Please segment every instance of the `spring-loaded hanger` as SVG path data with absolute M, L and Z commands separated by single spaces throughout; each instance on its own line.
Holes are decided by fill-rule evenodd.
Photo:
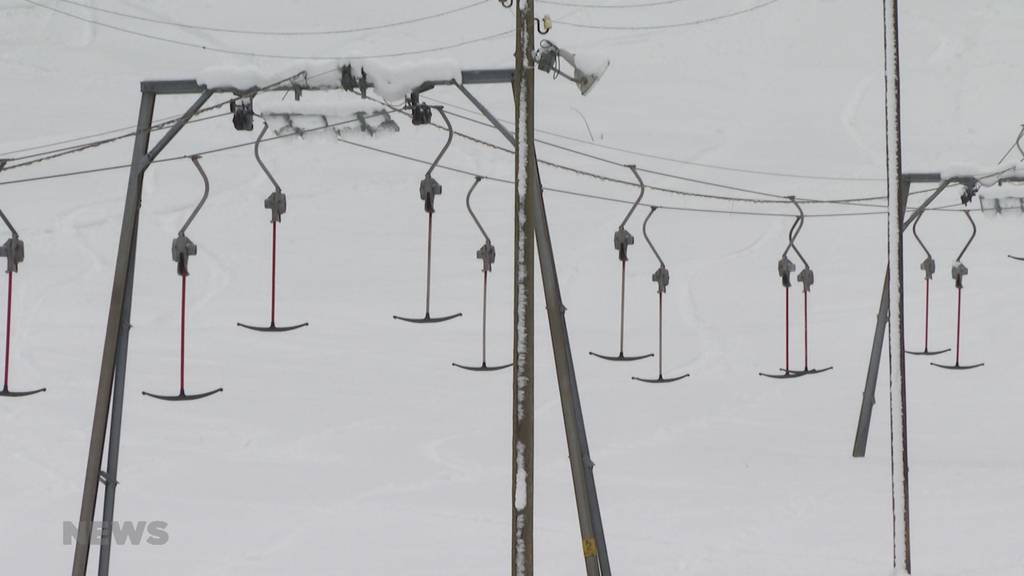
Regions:
M 829 371 L 834 368 L 809 369 L 809 351 L 808 298 L 810 289 L 814 282 L 814 274 L 808 263 L 796 245 L 796 241 L 802 230 L 805 220 L 805 215 L 801 207 L 794 197 L 790 196 L 789 199 L 798 210 L 798 215 L 790 230 L 787 247 L 778 264 L 778 269 L 785 291 L 785 348 L 786 354 L 785 367 L 781 369 L 781 374 L 774 374 L 760 373 L 760 375 L 771 378 L 783 379 L 800 377 Z M 789 293 L 792 285 L 790 275 L 796 269 L 794 264 L 788 258 L 788 254 L 791 249 L 798 257 L 805 268 L 797 275 L 797 281 L 802 284 L 803 300 L 804 332 L 804 358 L 805 362 L 803 370 L 791 370 L 789 360 L 789 341 L 790 337 L 789 322 Z
M 950 351 L 950 348 L 930 351 L 929 348 L 930 302 L 930 282 L 936 270 L 936 264 L 930 252 L 918 234 L 917 227 L 924 214 L 918 216 L 915 220 L 912 228 L 912 232 L 916 240 L 926 254 L 926 258 L 921 262 L 920 269 L 924 272 L 925 280 L 925 304 L 924 327 L 924 346 L 923 351 L 913 351 L 907 350 L 907 354 L 913 355 L 930 356 L 943 354 Z
M 428 220 L 427 234 L 426 287 L 425 314 L 422 318 L 406 317 L 395 315 L 395 319 L 413 323 L 438 323 L 446 321 L 462 316 L 461 312 L 445 316 L 431 317 L 430 312 L 431 279 L 432 265 L 432 229 L 433 215 L 435 211 L 435 198 L 442 193 L 442 185 L 432 178 L 432 173 L 448 150 L 453 140 L 454 132 L 452 125 L 442 106 L 428 106 L 424 104 L 418 104 L 413 108 L 414 118 L 414 124 L 430 123 L 430 109 L 433 108 L 439 112 L 448 130 L 448 137 L 443 147 L 427 171 L 419 187 L 420 197 L 424 204 L 424 209 L 427 214 Z
M 271 281 L 271 293 L 270 322 L 269 326 L 259 326 L 237 323 L 241 327 L 260 332 L 285 332 L 308 326 L 308 322 L 287 326 L 276 326 L 276 280 L 277 226 L 282 220 L 282 215 L 286 212 L 287 206 L 286 196 L 276 180 L 261 158 L 259 151 L 260 145 L 268 129 L 266 121 L 255 143 L 254 151 L 257 162 L 274 187 L 274 191 L 264 200 L 264 208 L 271 210 L 272 238 Z
M 185 232 L 204 205 L 209 195 L 210 186 L 208 178 L 199 161 L 200 156 L 192 156 L 191 160 L 199 172 L 204 182 L 204 192 L 202 198 L 180 230 L 177 236 L 172 242 L 172 258 L 177 264 L 177 273 L 181 278 L 181 303 L 179 371 L 180 381 L 179 393 L 175 395 L 161 395 L 143 391 L 142 394 L 156 399 L 168 401 L 184 401 L 201 399 L 223 391 L 223 387 L 197 394 L 187 394 L 185 390 L 185 358 L 186 282 L 189 272 L 188 267 L 189 257 L 197 255 L 197 245 L 186 236 Z
M 640 193 L 630 208 L 622 222 L 613 236 L 613 245 L 618 254 L 621 265 L 620 298 L 620 348 L 617 356 L 606 355 L 590 352 L 592 356 L 611 361 L 635 361 L 651 357 L 655 354 L 646 354 L 634 356 L 628 356 L 624 354 L 624 326 L 626 263 L 628 259 L 628 247 L 634 243 L 634 237 L 624 228 L 644 196 L 645 192 L 645 185 L 635 165 L 627 165 L 634 175 L 640 185 Z
M 20 263 L 24 261 L 24 243 L 20 238 L 18 233 L 2 210 L 0 210 L 0 217 L 11 232 L 11 237 L 0 246 L 0 257 L 6 258 L 6 270 L 8 277 L 8 286 L 7 305 L 3 387 L 0 391 L 0 397 L 22 397 L 44 392 L 47 388 L 42 388 L 29 391 L 18 392 L 9 390 L 10 347 L 11 343 L 11 325 L 13 290 L 13 275 L 18 271 Z M 2 171 L 6 161 L 0 159 L 0 171 Z
M 977 228 L 973 219 L 970 214 L 969 210 L 963 210 L 973 230 L 970 237 L 954 263 L 951 270 L 957 293 L 957 317 L 955 365 L 945 365 L 933 362 L 932 365 L 942 368 L 956 370 L 966 370 L 981 367 L 985 363 L 981 363 L 970 365 L 960 365 L 960 358 L 961 324 L 962 301 L 962 291 L 964 282 L 964 278 L 968 273 L 968 268 L 963 264 L 962 259 L 968 249 L 974 240 L 977 232 Z
M 491 271 L 496 258 L 496 252 L 490 238 L 472 209 L 470 201 L 471 196 L 483 177 L 477 175 L 466 196 L 466 208 L 485 240 L 484 244 L 477 250 L 476 256 L 482 263 L 483 282 L 482 329 L 482 361 L 480 366 L 469 366 L 453 362 L 453 366 L 473 371 L 496 371 L 511 367 L 512 363 L 495 366 L 486 365 L 487 333 L 487 297 L 488 275 Z
M 659 267 L 652 276 L 652 280 L 657 284 L 658 298 L 658 377 L 653 379 L 649 378 L 633 377 L 634 380 L 651 383 L 669 383 L 688 378 L 690 374 L 667 378 L 663 377 L 663 297 L 669 283 L 669 271 L 660 255 L 656 249 L 647 232 L 647 225 L 657 208 L 652 206 L 643 224 L 642 231 L 646 241 L 659 262 Z

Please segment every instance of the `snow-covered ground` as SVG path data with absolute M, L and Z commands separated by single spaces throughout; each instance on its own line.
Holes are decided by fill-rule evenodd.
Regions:
M 166 248 L 203 191 L 189 162 L 157 163 L 146 176 L 116 517 L 168 522 L 168 545 L 116 548 L 112 567 L 119 573 L 165 575 L 506 574 L 510 566 L 512 375 L 467 373 L 450 366 L 479 356 L 479 234 L 462 203 L 472 178 L 438 169 L 444 189 L 435 218 L 434 313 L 464 312 L 460 319 L 433 327 L 399 323 L 391 315 L 421 313 L 426 222 L 417 188 L 425 167 L 355 146 L 317 138 L 268 142 L 261 153 L 290 199 L 279 234 L 279 320 L 311 322 L 306 330 L 274 335 L 244 332 L 235 323 L 267 320 L 270 228 L 262 200 L 272 190 L 248 147 L 205 157 L 213 192 L 188 234 L 199 246 L 190 281 L 188 386 L 195 391 L 224 386 L 224 394 L 192 404 L 160 403 L 139 392 L 173 393 L 177 384 L 178 279 Z M 808 219 L 799 243 L 817 274 L 811 298 L 811 364 L 836 370 L 811 378 L 775 382 L 758 376 L 782 363 L 782 290 L 775 270 L 792 219 L 659 210 L 649 228 L 673 276 L 666 300 L 666 373 L 692 372 L 692 378 L 662 387 L 629 380 L 655 374 L 655 363 L 608 365 L 586 352 L 613 352 L 617 337 L 618 266 L 611 237 L 627 206 L 551 192 L 547 202 L 613 570 L 630 575 L 885 575 L 892 557 L 886 372 L 881 375 L 867 459 L 850 457 L 885 258 L 885 209 L 807 206 L 808 213 L 870 211 L 878 215 Z M 613 65 L 585 99 L 567 82 L 537 76 L 539 128 L 592 143 L 538 136 L 625 164 L 779 194 L 831 199 L 885 194 L 881 1 L 784 0 L 740 17 L 659 32 L 588 30 L 557 23 L 644 24 L 692 21 L 753 6 L 755 0 L 693 0 L 651 8 L 617 11 L 537 4 L 556 21 L 549 38 L 568 49 L 609 55 Z M 62 522 L 77 519 L 127 173 L 123 170 L 0 187 L 0 203 L 27 243 L 27 258 L 15 279 L 12 387 L 50 389 L 29 399 L 0 398 L 0 573 L 66 574 L 73 550 L 61 542 Z M 914 573 L 933 576 L 1016 575 L 1024 573 L 1024 390 L 1020 388 L 1024 266 L 1006 255 L 1024 255 L 1020 217 L 984 218 L 965 261 L 963 360 L 987 362 L 981 370 L 946 373 L 913 356 L 907 362 Z M 187 48 L 77 21 L 18 0 L 0 0 L 0 157 L 13 150 L 134 124 L 141 79 L 191 78 L 213 65 L 257 65 L 271 73 L 291 63 Z M 1007 0 L 902 0 L 904 167 L 938 172 L 953 164 L 995 165 L 1019 131 L 1024 6 Z M 448 45 L 512 29 L 513 13 L 492 2 L 418 25 L 337 36 L 260 38 L 139 23 L 56 0 L 38 2 L 130 30 L 226 50 L 311 56 L 366 56 Z M 84 0 L 100 8 L 214 27 L 287 30 L 349 28 L 404 19 L 464 5 L 457 2 L 260 2 Z M 536 573 L 579 574 L 584 570 L 545 316 L 537 315 Z M 513 187 L 484 181 L 473 201 L 499 252 L 490 292 L 489 361 L 511 361 Z M 919 229 L 939 263 L 932 289 L 932 345 L 953 344 L 956 300 L 948 269 L 970 231 L 961 213 L 928 213 Z M 656 262 L 639 235 L 643 210 L 635 214 L 627 299 L 627 351 L 653 352 L 656 346 Z M 430 161 L 444 142 L 443 132 L 398 117 L 401 133 L 354 141 Z M 0 175 L 0 181 L 128 162 L 131 142 L 122 142 Z M 475 173 L 511 178 L 512 156 L 457 138 L 444 163 Z M 247 141 L 226 118 L 190 125 L 164 154 L 171 156 Z M 907 236 L 907 346 L 921 347 L 923 317 L 922 251 Z M 507 35 L 440 53 L 470 68 L 512 66 L 513 36 Z M 632 200 L 636 190 L 542 166 L 545 186 Z M 791 213 L 792 208 L 694 200 L 652 190 L 646 199 L 661 205 Z M 542 146 L 541 158 L 629 181 L 630 171 Z M 847 181 L 768 176 L 657 160 L 596 145 L 694 162 L 762 171 L 855 177 Z M 474 90 L 503 119 L 514 113 L 506 87 Z M 750 196 L 648 174 L 648 185 L 735 196 Z M 161 98 L 156 116 L 170 116 L 190 105 L 188 96 Z M 456 129 L 504 145 L 496 133 L 456 118 Z M 328 108 L 354 101 L 351 94 L 306 95 Z M 467 107 L 454 89 L 438 88 L 430 97 Z M 793 349 L 802 325 L 794 312 Z

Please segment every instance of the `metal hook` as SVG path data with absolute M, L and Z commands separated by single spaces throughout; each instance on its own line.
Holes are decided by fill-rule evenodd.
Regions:
M 936 269 L 935 262 L 931 253 L 917 233 L 917 227 L 924 213 L 915 218 L 912 228 L 913 235 L 918 243 L 926 254 L 926 258 L 922 263 L 920 267 L 924 271 L 927 280 L 931 279 Z
M 808 262 L 799 249 L 796 244 L 796 240 L 802 232 L 806 217 L 802 208 L 794 197 L 790 196 L 789 199 L 796 207 L 799 213 L 798 220 L 791 229 L 789 241 L 789 246 L 797 255 L 803 264 L 804 268 L 797 276 L 797 280 L 803 285 L 803 292 L 806 294 L 814 283 L 814 274 Z M 780 262 L 780 273 L 782 270 L 782 265 L 786 262 L 786 257 L 784 252 L 783 262 Z
M 204 184 L 204 192 L 200 201 L 179 231 L 178 236 L 184 236 L 185 232 L 204 205 L 209 195 L 210 187 L 210 183 L 207 175 L 199 162 L 200 156 L 196 155 L 190 157 L 190 158 L 202 177 Z
M 658 293 L 662 294 L 666 292 L 670 279 L 669 271 L 660 255 L 649 236 L 647 232 L 647 225 L 657 208 L 656 206 L 652 206 L 649 213 L 643 222 L 642 231 L 644 238 L 659 262 L 659 267 L 652 276 L 652 281 L 656 282 L 658 286 Z
M 537 27 L 537 32 L 541 35 L 545 35 L 549 33 L 552 28 L 552 23 L 551 19 L 549 15 L 545 15 L 540 19 L 535 18 L 535 22 Z
M 1015 142 L 1015 146 L 1021 155 L 1022 160 L 1024 160 L 1024 149 L 1021 145 L 1021 140 L 1024 135 L 1024 125 L 1022 125 L 1022 128 Z
M 790 229 L 788 236 L 788 244 L 782 255 L 783 259 L 787 257 L 790 250 L 794 250 L 806 267 L 807 263 L 803 258 L 795 244 L 796 240 L 802 231 L 805 219 L 805 215 L 800 205 L 796 200 L 794 196 L 789 196 L 788 199 L 794 204 L 798 211 L 798 213 Z
M 514 0 L 499 0 L 499 3 L 505 8 L 510 8 L 513 6 Z
M 2 219 L 4 223 L 10 230 L 13 238 L 17 239 L 19 238 L 19 234 L 5 215 L 1 209 L 0 212 L 0 219 Z M 0 172 L 2 172 L 8 163 L 8 159 L 0 159 Z
M 262 160 L 259 151 L 261 143 L 269 127 L 269 125 L 264 121 L 264 126 L 259 135 L 255 143 L 254 150 L 256 160 L 263 171 L 275 188 L 275 192 L 281 192 L 281 188 L 272 174 Z
M 632 205 L 619 227 L 621 231 L 625 226 L 640 203 L 645 193 L 645 185 L 635 165 L 625 165 L 632 171 L 638 182 L 640 187 L 640 193 Z
M 475 176 L 475 179 L 468 192 L 466 198 L 466 206 L 468 211 L 476 225 L 484 237 L 487 244 L 491 244 L 491 240 L 489 236 L 475 214 L 471 206 L 470 201 L 471 196 L 483 177 L 479 176 Z
M 661 267 L 665 267 L 665 264 L 659 253 L 650 238 L 647 232 L 647 225 L 657 208 L 656 206 L 652 206 L 650 211 L 643 223 L 642 232 L 647 243 L 658 260 Z
M 957 258 L 957 262 L 960 262 L 962 258 L 965 254 L 968 249 L 973 242 L 976 236 L 977 231 L 977 227 L 973 219 L 968 210 L 964 210 L 963 212 L 972 226 L 972 233 L 969 239 L 964 247 L 959 254 Z
M 448 133 L 447 141 L 427 171 L 425 176 L 430 177 L 432 172 L 436 167 L 449 148 L 453 140 L 454 134 L 453 126 L 444 110 L 443 106 L 433 106 L 440 114 L 445 123 Z

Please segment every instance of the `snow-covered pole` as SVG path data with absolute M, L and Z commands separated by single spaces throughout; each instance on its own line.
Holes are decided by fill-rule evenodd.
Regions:
M 909 477 L 907 436 L 903 284 L 903 204 L 901 196 L 902 178 L 898 25 L 898 0 L 883 0 L 884 20 L 888 194 L 889 312 L 891 455 L 894 568 L 896 574 L 911 574 L 909 495 Z
M 513 91 L 516 107 L 515 151 L 516 157 L 515 181 L 514 316 L 515 331 L 513 356 L 512 505 L 512 539 L 511 576 L 533 576 L 533 527 L 534 429 L 534 270 L 535 235 L 532 208 L 537 199 L 537 174 L 529 168 L 534 152 L 534 65 L 533 0 L 516 0 L 516 59 Z

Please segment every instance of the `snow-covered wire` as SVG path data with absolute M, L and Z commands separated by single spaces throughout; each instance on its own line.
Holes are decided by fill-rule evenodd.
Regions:
M 339 35 L 381 30 L 409 25 L 444 17 L 489 3 L 492 0 L 478 0 L 447 10 L 413 18 L 381 24 L 343 29 L 321 30 L 291 31 L 251 30 L 223 27 L 217 27 L 186 23 L 141 16 L 124 12 L 102 8 L 74 0 L 54 0 L 56 1 L 124 18 L 186 29 L 241 35 L 264 36 L 316 36 Z
M 701 25 L 719 21 L 747 14 L 772 5 L 781 0 L 768 0 L 761 3 L 745 9 L 710 17 L 683 22 L 665 24 L 643 25 L 596 25 L 577 22 L 556 20 L 556 24 L 575 28 L 601 30 L 638 31 L 653 31 L 680 28 Z
M 399 52 L 369 55 L 330 56 L 316 55 L 290 55 L 248 51 L 214 47 L 150 34 L 107 23 L 93 18 L 88 18 L 50 6 L 34 0 L 21 0 L 30 4 L 83 22 L 135 36 L 176 45 L 212 52 L 243 56 L 285 60 L 346 60 L 354 58 L 375 59 L 394 58 L 440 52 L 456 48 L 492 40 L 503 37 L 512 35 L 513 31 L 509 30 L 446 45 Z

